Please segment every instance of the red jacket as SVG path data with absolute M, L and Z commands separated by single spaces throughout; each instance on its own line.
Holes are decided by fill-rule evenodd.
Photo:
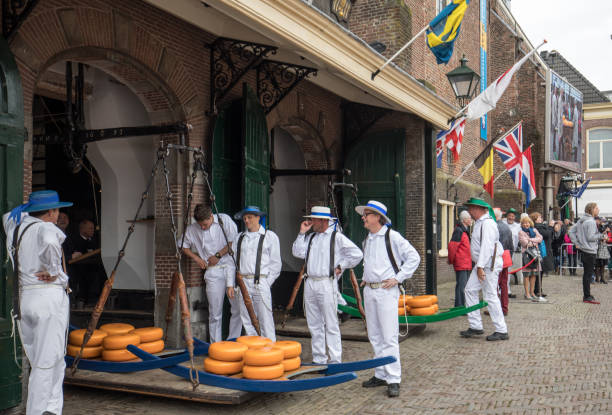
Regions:
M 472 269 L 472 264 L 470 248 L 470 238 L 466 228 L 462 225 L 458 223 L 453 233 L 451 240 L 448 245 L 448 263 L 454 266 L 455 271 L 470 270 Z

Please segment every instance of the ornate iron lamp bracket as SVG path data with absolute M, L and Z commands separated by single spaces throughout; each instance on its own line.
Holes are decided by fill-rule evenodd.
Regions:
M 212 44 L 206 45 L 210 50 L 210 62 L 211 66 L 210 75 L 210 96 L 211 98 L 209 114 L 217 114 L 217 109 L 216 104 L 232 89 L 248 70 L 257 66 L 270 53 L 275 54 L 277 50 L 276 47 L 239 40 L 220 37 L 215 40 Z
M 311 74 L 317 75 L 317 69 L 286 63 L 269 60 L 263 60 L 257 68 L 257 94 L 261 104 L 267 114 L 302 80 L 306 78 Z
M 17 31 L 19 27 L 31 12 L 38 2 L 38 0 L 2 0 L 2 32 L 3 36 L 7 41 Z

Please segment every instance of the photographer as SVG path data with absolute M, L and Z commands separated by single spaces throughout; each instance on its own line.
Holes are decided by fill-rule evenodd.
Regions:
M 610 258 L 610 254 L 607 246 L 608 234 L 610 230 L 605 218 L 597 216 L 595 220 L 598 227 L 598 231 L 601 235 L 598 243 L 598 247 L 596 257 L 596 264 L 595 268 L 596 282 L 599 282 L 603 284 L 608 284 L 605 274 L 605 269 Z
M 601 238 L 601 234 L 599 233 L 594 219 L 599 213 L 599 208 L 595 202 L 589 202 L 585 207 L 585 213 L 580 219 L 577 224 L 570 228 L 568 234 L 571 240 L 581 253 L 582 261 L 584 266 L 583 281 L 583 302 L 593 304 L 600 304 L 590 293 L 590 285 L 591 275 L 593 274 L 595 258 L 597 253 L 598 243 Z

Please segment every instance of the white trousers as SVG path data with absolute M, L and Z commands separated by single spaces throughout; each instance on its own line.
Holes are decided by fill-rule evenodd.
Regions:
M 261 335 L 275 342 L 276 338 L 272 307 L 271 291 L 268 280 L 264 277 L 260 277 L 259 284 L 254 284 L 254 279 L 242 278 L 252 301 L 254 310 L 260 325 Z M 239 288 L 236 288 L 236 295 L 239 299 L 240 309 L 240 314 L 242 319 L 242 323 L 245 329 L 247 335 L 258 335 L 252 323 Z
M 317 364 L 323 364 L 327 363 L 328 359 L 326 351 L 326 346 L 329 353 L 329 359 L 330 363 L 340 363 L 342 352 L 341 336 L 337 314 L 337 289 L 333 288 L 336 283 L 334 279 L 327 278 L 316 280 L 313 278 L 307 278 L 304 285 L 304 301 L 307 323 L 311 336 L 311 345 L 313 362 Z
M 520 252 L 516 252 L 512 254 L 512 260 L 513 264 L 509 271 L 515 269 L 521 268 L 523 266 L 522 261 L 522 253 Z M 519 271 L 515 273 L 517 280 L 518 284 L 521 285 L 523 284 L 523 271 Z M 510 273 L 509 275 L 508 282 L 513 277 Z
M 374 290 L 367 285 L 364 290 L 364 304 L 365 308 L 368 337 L 373 349 L 375 358 L 388 356 L 392 356 L 396 358 L 396 362 L 382 366 L 376 367 L 374 373 L 375 377 L 384 380 L 388 383 L 401 383 L 401 368 L 398 337 L 399 333 L 399 323 L 397 315 L 397 306 L 399 298 L 399 290 L 396 286 L 388 289 L 379 288 Z
M 485 268 L 485 279 L 482 283 L 478 278 L 477 273 L 477 268 L 473 268 L 465 288 L 466 307 L 473 306 L 479 302 L 479 291 L 483 291 L 483 298 L 488 304 L 488 310 L 496 332 L 503 333 L 508 333 L 507 328 L 501 307 L 501 304 L 497 293 L 498 285 L 498 278 L 502 265 L 502 260 L 496 261 L 494 271 L 489 267 Z M 480 309 L 467 314 L 469 325 L 472 329 L 482 330 L 483 328 Z
M 226 273 L 230 272 L 234 272 L 234 267 L 216 267 L 208 269 L 205 274 L 206 288 L 206 293 L 209 305 L 209 334 L 211 343 L 222 340 L 222 325 L 223 303 L 226 296 Z M 238 300 L 235 295 L 233 299 L 229 299 L 231 307 L 231 314 L 228 338 L 235 338 L 240 336 L 242 331 L 242 321 L 240 315 L 240 308 Z
M 24 289 L 21 295 L 21 320 L 17 323 L 25 353 L 31 365 L 31 369 L 28 385 L 28 394 L 26 408 L 26 415 L 39 415 L 46 411 L 61 415 L 63 406 L 63 391 L 62 387 L 65 368 L 66 335 L 69 321 L 69 298 L 62 286 L 55 285 L 42 288 Z

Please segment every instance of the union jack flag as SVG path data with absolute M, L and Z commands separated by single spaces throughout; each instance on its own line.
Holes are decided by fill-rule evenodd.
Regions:
M 440 168 L 442 164 L 442 155 L 444 146 L 448 147 L 453 153 L 455 161 L 458 160 L 461 149 L 466 119 L 462 117 L 452 122 L 450 129 L 441 131 L 437 134 L 436 145 L 437 166 Z
M 514 183 L 516 188 L 526 193 L 526 205 L 528 206 L 531 200 L 536 197 L 533 165 L 531 157 L 531 147 L 524 152 L 523 151 L 522 123 L 520 121 L 516 126 L 511 129 L 504 137 L 494 144 L 494 148 L 502 160 L 507 171 Z

